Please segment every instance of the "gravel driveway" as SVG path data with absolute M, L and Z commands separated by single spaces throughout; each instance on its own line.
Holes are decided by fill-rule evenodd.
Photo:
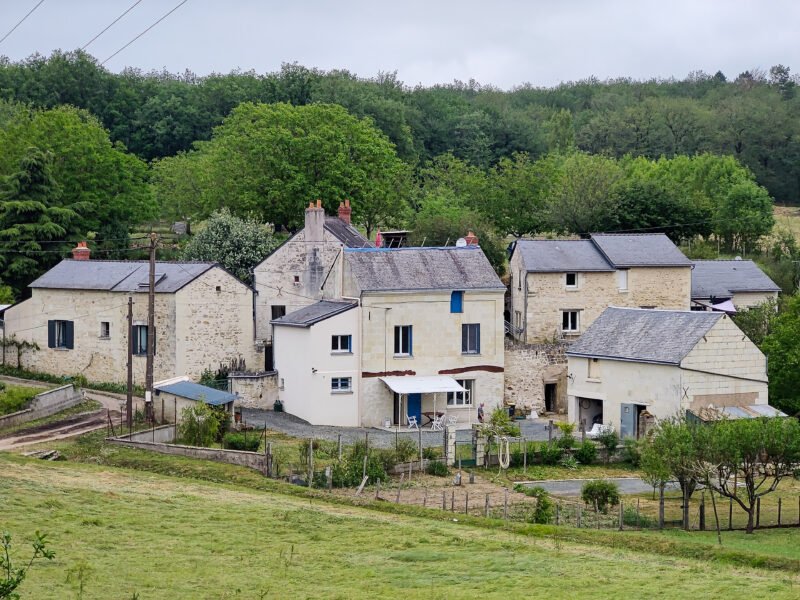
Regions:
M 580 496 L 582 487 L 588 479 L 568 479 L 566 480 L 547 480 L 524 482 L 522 483 L 529 487 L 542 487 L 551 494 L 562 496 Z M 619 492 L 624 495 L 645 493 L 653 491 L 653 487 L 639 478 L 613 478 L 605 480 L 616 483 L 619 488 Z M 665 487 L 665 491 L 672 491 L 680 489 L 676 482 L 670 482 Z
M 352 444 L 355 440 L 364 439 L 365 433 L 369 433 L 370 445 L 377 447 L 389 447 L 393 444 L 396 432 L 375 428 L 358 428 L 327 426 L 314 426 L 303 420 L 287 413 L 277 413 L 270 410 L 244 409 L 242 411 L 242 420 L 258 428 L 264 427 L 265 422 L 268 429 L 282 432 L 293 437 L 323 439 L 335 442 L 341 434 L 343 444 Z M 520 427 L 522 436 L 531 441 L 547 441 L 548 435 L 545 422 L 525 420 L 516 422 Z M 422 447 L 442 445 L 443 437 L 442 432 L 434 432 L 423 426 L 422 431 Z M 461 429 L 456 432 L 456 443 L 471 442 L 471 429 Z M 397 435 L 412 437 L 415 441 L 419 438 L 417 431 L 401 427 Z

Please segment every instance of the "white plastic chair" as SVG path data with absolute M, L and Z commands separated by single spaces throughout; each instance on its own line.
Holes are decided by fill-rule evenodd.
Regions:
M 607 431 L 613 431 L 613 427 L 609 425 L 604 425 L 599 423 L 595 423 L 590 430 L 586 432 L 586 437 L 592 439 L 596 439 L 598 436 Z
M 447 423 L 448 427 L 453 427 L 457 425 L 458 420 L 457 416 L 452 415 L 447 417 Z
M 419 428 L 416 415 L 412 416 L 406 415 L 407 421 L 407 425 L 409 430 L 414 429 L 419 429 Z
M 443 431 L 444 425 L 445 416 L 444 414 L 439 417 L 434 417 L 434 418 L 431 424 L 431 431 Z

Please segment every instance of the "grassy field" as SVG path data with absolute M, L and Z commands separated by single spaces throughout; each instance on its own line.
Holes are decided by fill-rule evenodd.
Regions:
M 76 580 L 67 581 L 67 572 L 84 567 L 84 599 L 129 599 L 137 591 L 141 600 L 156 598 L 370 598 L 403 596 L 407 598 L 508 598 L 535 594 L 552 598 L 645 596 L 664 598 L 747 598 L 751 597 L 796 598 L 800 578 L 795 574 L 771 572 L 569 542 L 557 537 L 534 537 L 457 522 L 391 514 L 238 487 L 173 478 L 94 465 L 43 462 L 0 454 L 0 502 L 4 507 L 1 526 L 15 535 L 17 557 L 28 555 L 24 543 L 36 528 L 48 533 L 58 557 L 53 562 L 37 564 L 22 589 L 23 598 L 76 598 Z
M 9 384 L 3 384 L 0 388 L 0 416 L 16 412 L 22 410 L 29 401 L 37 394 L 44 390 L 38 388 L 28 387 Z
M 50 416 L 24 423 L 10 428 L 0 429 L 0 434 L 4 435 L 33 428 L 45 424 L 62 420 L 66 418 L 80 413 L 93 411 L 101 408 L 102 406 L 100 402 L 91 399 L 87 399 L 72 407 L 64 410 Z
M 791 231 L 800 242 L 800 208 L 796 207 L 780 206 L 775 206 L 773 210 L 776 229 L 785 229 Z

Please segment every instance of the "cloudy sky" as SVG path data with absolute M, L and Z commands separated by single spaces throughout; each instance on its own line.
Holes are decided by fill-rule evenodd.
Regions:
M 347 0 L 324 2 L 320 0 L 189 0 L 135 42 L 104 64 L 114 73 L 126 66 L 182 72 L 187 68 L 200 75 L 237 69 L 271 72 L 287 61 L 324 69 L 347 69 L 364 77 L 394 70 L 407 86 L 474 79 L 506 89 L 524 83 L 545 86 L 588 77 L 685 77 L 690 71 L 723 72 L 730 78 L 747 69 L 783 64 L 800 71 L 800 42 L 796 36 L 800 22 L 800 2 L 776 0 L 565 0 L 495 1 L 408 0 L 391 2 Z M 0 53 L 16 61 L 37 52 L 46 55 L 57 48 L 68 50 L 82 47 L 133 4 L 136 0 L 46 0 L 0 44 Z M 181 0 L 142 0 L 125 16 L 86 49 L 103 62 L 175 6 Z M 0 5 L 0 38 L 7 33 L 39 0 L 1 0 Z

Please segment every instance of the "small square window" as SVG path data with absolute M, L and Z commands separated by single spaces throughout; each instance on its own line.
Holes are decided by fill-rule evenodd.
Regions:
M 332 353 L 351 353 L 352 351 L 351 341 L 352 341 L 351 335 L 333 335 L 332 338 L 331 349 Z
M 294 277 L 294 281 L 295 283 L 299 283 L 300 279 L 299 275 L 295 275 Z
M 331 388 L 332 392 L 346 392 L 352 390 L 351 384 L 353 379 L 349 377 L 335 377 L 331 379 Z
M 566 273 L 566 286 L 569 287 L 577 287 L 577 273 Z
M 404 326 L 394 326 L 394 356 L 412 356 L 412 326 L 408 325 Z
M 221 292 L 221 286 L 217 285 L 219 286 L 215 286 L 217 287 L 215 288 L 216 292 Z
M 276 319 L 280 318 L 286 315 L 286 305 L 271 305 L 271 318 Z
M 100 333 L 99 337 L 105 339 L 110 338 L 110 322 L 102 321 L 100 324 Z

